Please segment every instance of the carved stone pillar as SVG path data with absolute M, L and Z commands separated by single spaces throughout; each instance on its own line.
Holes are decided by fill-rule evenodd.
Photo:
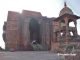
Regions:
M 75 30 L 74 33 L 76 37 L 78 35 L 77 30 L 77 21 L 76 20 L 74 22 L 75 26 Z
M 65 38 L 66 36 L 65 41 L 66 42 L 68 42 L 69 38 L 69 32 L 68 28 L 69 30 L 68 23 L 68 17 L 66 17 L 64 18 L 66 27 L 66 31 Z

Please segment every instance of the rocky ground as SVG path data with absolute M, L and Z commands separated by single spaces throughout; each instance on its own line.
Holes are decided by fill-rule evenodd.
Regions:
M 41 51 L 18 51 L 14 52 L 0 52 L 0 60 L 62 60 L 62 57 L 57 55 L 57 54 L 52 53 L 54 52 L 43 51 L 39 52 Z

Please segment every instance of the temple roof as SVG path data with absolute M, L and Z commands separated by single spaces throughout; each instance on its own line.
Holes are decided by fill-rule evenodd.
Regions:
M 66 3 L 64 3 L 64 7 L 60 12 L 59 16 L 61 16 L 67 13 L 68 14 L 74 15 L 73 14 L 72 10 L 68 7 L 67 7 Z
M 80 18 L 80 17 L 75 15 L 69 14 L 68 15 L 67 13 L 53 20 L 54 21 L 62 20 L 64 16 L 65 18 L 67 16 L 69 18 L 76 20 Z

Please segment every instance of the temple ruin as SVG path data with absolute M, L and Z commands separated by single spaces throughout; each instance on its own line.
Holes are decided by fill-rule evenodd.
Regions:
M 5 50 L 12 51 L 24 51 L 24 50 L 28 51 L 32 51 L 34 47 L 33 45 L 39 44 L 38 45 L 38 47 L 41 47 L 45 49 L 43 50 L 49 50 L 57 52 L 60 52 L 66 50 L 63 47 L 67 45 L 79 45 L 80 47 L 80 37 L 77 32 L 77 19 L 79 19 L 80 17 L 76 15 L 74 15 L 74 14 L 70 8 L 68 7 L 67 6 L 65 2 L 63 9 L 60 12 L 59 17 L 55 18 L 55 17 L 50 18 L 42 16 L 40 12 L 31 11 L 25 10 L 22 11 L 22 13 L 20 13 L 12 11 L 8 11 L 8 15 L 7 20 L 8 21 L 4 22 L 3 31 L 3 39 L 5 43 L 6 48 L 5 49 Z M 74 27 L 69 26 L 70 22 L 73 22 L 74 23 Z

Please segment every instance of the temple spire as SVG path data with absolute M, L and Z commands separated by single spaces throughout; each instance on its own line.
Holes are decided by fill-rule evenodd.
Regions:
M 64 7 L 67 7 L 67 5 L 65 1 L 64 3 Z

